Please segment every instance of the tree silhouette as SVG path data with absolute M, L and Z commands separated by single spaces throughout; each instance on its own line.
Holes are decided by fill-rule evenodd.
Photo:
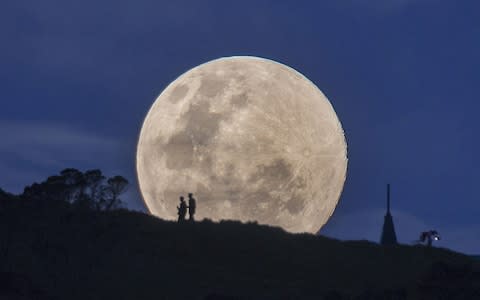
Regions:
M 105 198 L 103 199 L 104 203 L 103 208 L 104 210 L 108 211 L 112 209 L 117 208 L 121 205 L 121 201 L 119 197 L 122 194 L 127 191 L 128 185 L 128 180 L 121 176 L 117 176 L 107 179 L 107 185 L 104 190 Z
M 97 169 L 88 170 L 84 173 L 74 168 L 68 168 L 61 171 L 59 175 L 54 175 L 47 178 L 44 182 L 36 183 L 26 187 L 21 197 L 29 200 L 34 207 L 54 208 L 52 207 L 63 208 L 70 207 L 80 210 L 112 210 L 121 206 L 121 202 L 120 195 L 127 190 L 128 182 L 124 177 L 118 175 L 108 179 L 107 181 L 101 170 Z
M 101 210 L 101 205 L 103 201 L 103 196 L 104 188 L 103 184 L 106 177 L 105 178 L 100 170 L 96 169 L 94 170 L 90 170 L 86 171 L 84 175 L 87 189 L 89 197 L 85 198 L 88 199 L 90 208 L 97 210 Z
M 85 194 L 85 189 L 86 185 L 85 180 L 83 173 L 76 169 L 68 168 L 63 170 L 60 174 L 64 179 L 64 183 L 68 191 L 67 197 L 65 200 L 70 203 L 74 203 L 81 197 Z
M 38 209 L 46 208 L 51 209 L 59 209 L 64 208 L 69 205 L 66 201 L 68 194 L 67 186 L 64 183 L 62 176 L 55 175 L 47 178 L 47 180 L 41 183 L 33 183 L 32 185 L 25 187 L 24 191 L 21 197 L 25 199 L 28 199 L 33 206 Z

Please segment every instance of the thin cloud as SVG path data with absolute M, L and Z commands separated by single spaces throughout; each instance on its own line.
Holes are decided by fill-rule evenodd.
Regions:
M 99 168 L 113 166 L 118 157 L 119 144 L 116 140 L 69 127 L 62 124 L 7 121 L 0 121 L 0 136 L 2 136 L 2 143 L 0 143 L 0 156 L 3 160 L 0 164 L 0 173 L 5 175 L 0 184 L 6 188 L 12 188 L 18 193 L 25 184 L 44 179 L 36 177 L 41 174 L 45 176 L 56 173 L 62 169 L 68 167 Z M 97 166 L 98 162 L 102 162 L 103 166 Z M 18 181 L 23 177 L 22 183 Z
M 8 122 L 0 121 L 0 135 L 3 137 L 0 146 L 0 154 L 12 154 L 24 159 L 38 159 L 42 158 L 44 162 L 50 163 L 61 162 L 65 159 L 91 160 L 93 154 L 107 154 L 117 146 L 117 142 L 112 139 L 85 132 L 77 129 L 73 129 L 61 124 L 33 123 L 31 122 L 24 123 L 20 122 Z

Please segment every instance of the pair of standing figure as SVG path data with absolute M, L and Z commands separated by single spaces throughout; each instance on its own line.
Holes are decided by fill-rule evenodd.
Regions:
M 185 201 L 183 196 L 180 196 L 180 204 L 177 208 L 178 212 L 178 222 L 182 222 L 185 221 L 186 217 L 187 210 L 188 208 L 189 217 L 189 221 L 194 221 L 194 216 L 196 209 L 196 201 L 193 197 L 193 193 L 189 193 L 188 196 L 188 207 Z

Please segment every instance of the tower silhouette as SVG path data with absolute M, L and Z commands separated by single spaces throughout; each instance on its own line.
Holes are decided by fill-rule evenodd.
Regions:
M 387 212 L 384 218 L 384 222 L 382 230 L 381 238 L 380 243 L 382 245 L 396 245 L 397 243 L 397 239 L 396 235 L 392 216 L 390 212 L 390 184 L 387 184 Z

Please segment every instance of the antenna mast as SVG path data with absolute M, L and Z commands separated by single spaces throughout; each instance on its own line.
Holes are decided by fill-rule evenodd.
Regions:
M 390 184 L 387 184 L 387 214 L 390 214 Z

